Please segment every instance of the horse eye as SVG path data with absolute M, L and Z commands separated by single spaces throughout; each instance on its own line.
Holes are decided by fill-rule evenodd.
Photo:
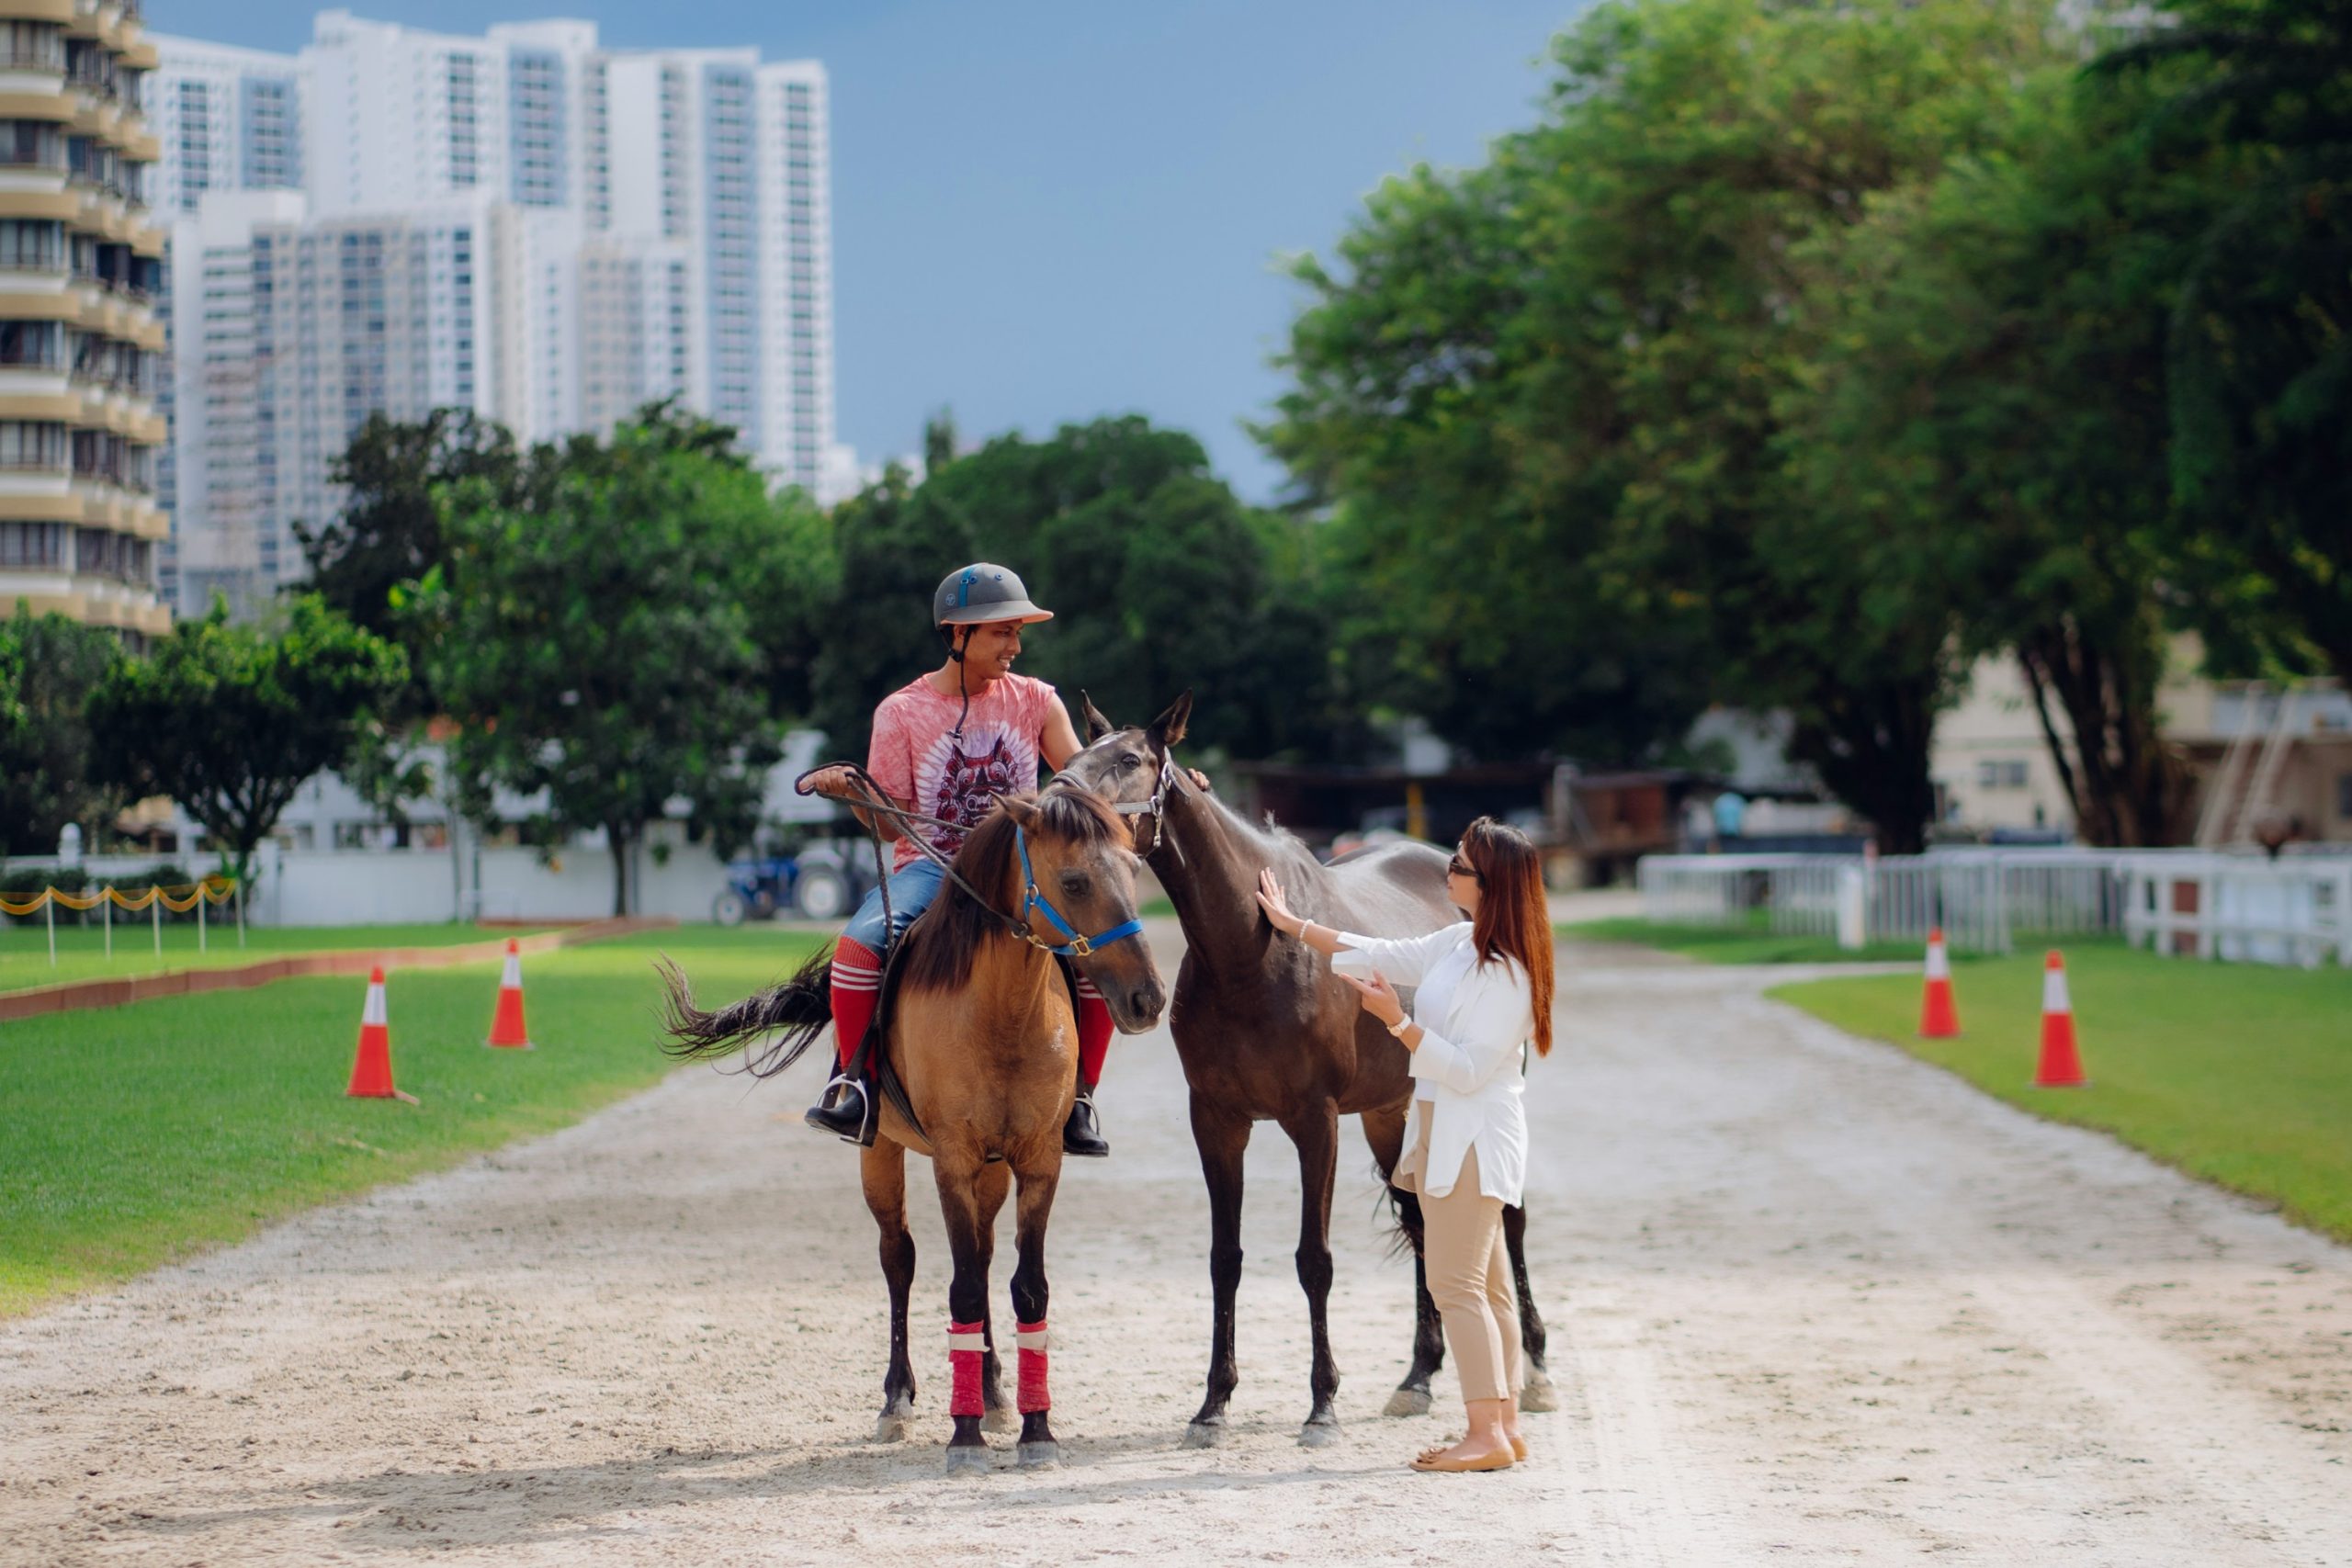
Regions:
M 1090 885 L 1089 880 L 1084 874 L 1076 873 L 1065 873 L 1061 878 L 1061 885 L 1066 893 L 1074 897 L 1083 896 L 1088 891 Z

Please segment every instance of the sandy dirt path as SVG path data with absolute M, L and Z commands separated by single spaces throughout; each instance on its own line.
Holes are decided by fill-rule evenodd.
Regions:
M 919 1421 L 911 1445 L 871 1444 L 884 1342 L 883 1296 L 848 1152 L 794 1125 L 812 1078 L 757 1089 L 694 1069 L 562 1134 L 280 1227 L 247 1245 L 0 1329 L 0 1563 L 754 1563 L 829 1561 L 1454 1562 L 1479 1538 L 1504 1562 L 2215 1564 L 2352 1563 L 2352 1255 L 2090 1135 L 2033 1122 L 1926 1067 L 1760 999 L 1761 973 L 1635 963 L 1611 949 L 1579 955 L 1561 996 L 1562 1051 L 1534 1075 L 1533 1264 L 1564 1409 L 1531 1419 L 1534 1460 L 1501 1476 L 1413 1477 L 1400 1466 L 1445 1420 L 1377 1416 L 1408 1348 L 1408 1271 L 1385 1258 L 1361 1137 L 1344 1145 L 1334 1314 L 1347 1440 L 1310 1452 L 1293 1441 L 1306 1405 L 1305 1315 L 1291 1270 L 1297 1180 L 1286 1141 L 1263 1128 L 1252 1148 L 1234 1439 L 1209 1453 L 1178 1447 L 1206 1359 L 1205 1212 L 1174 1056 L 1163 1035 L 1117 1043 L 1104 1099 L 1118 1157 L 1069 1174 L 1053 1227 L 1056 1417 L 1067 1468 L 944 1479 L 944 1255 L 934 1203 L 917 1202 Z

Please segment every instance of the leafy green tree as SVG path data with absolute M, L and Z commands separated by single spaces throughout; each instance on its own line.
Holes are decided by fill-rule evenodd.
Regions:
M 2017 658 L 2082 834 L 2105 844 L 2170 843 L 2186 825 L 2187 770 L 2163 737 L 2158 698 L 2180 604 L 2181 571 L 2166 500 L 2163 278 L 2192 236 L 2223 169 L 2154 177 L 2117 132 L 2118 116 L 2049 76 L 2020 97 L 2012 148 L 1878 205 L 1815 281 L 1813 309 L 1831 324 L 1802 398 L 1785 402 L 1788 461 L 1817 515 L 1866 509 L 1894 533 L 1927 539 L 1962 608 L 1961 644 L 1971 655 L 2007 650 Z
M 88 701 L 96 776 L 136 796 L 170 795 L 232 856 L 239 879 L 250 875 L 252 853 L 307 778 L 342 764 L 373 708 L 394 698 L 407 675 L 405 657 L 396 646 L 355 626 L 312 594 L 289 600 L 275 625 L 232 625 L 220 601 L 205 618 L 181 622 L 142 660 L 119 661 L 96 686 Z
M 1899 848 L 1916 847 L 1933 811 L 1928 761 L 1935 714 L 1956 691 L 1952 604 L 1930 561 L 1853 518 L 1817 520 L 1785 481 L 1777 403 L 1801 384 L 1819 332 L 1795 310 L 1814 272 L 1880 197 L 1933 178 L 1951 162 L 2001 144 L 2019 82 L 2065 66 L 2067 43 L 2039 0 L 1877 0 L 1839 7 L 1736 0 L 1629 0 L 1598 7 L 1555 45 L 1558 72 L 1543 124 L 1496 142 L 1486 165 L 1456 176 L 1421 169 L 1382 188 L 1330 266 L 1308 258 L 1296 270 L 1312 295 L 1283 360 L 1296 380 L 1265 437 L 1333 519 L 1375 610 L 1354 629 L 1395 651 L 1398 678 L 1443 731 L 1483 750 L 1563 750 L 1609 761 L 1660 755 L 1709 700 L 1784 709 L 1795 722 L 1792 749 Z
M 401 644 L 409 655 L 412 685 L 389 716 L 396 728 L 435 711 L 424 652 L 435 629 L 402 613 L 400 592 L 446 560 L 446 547 L 436 494 L 449 486 L 479 482 L 505 505 L 519 505 L 541 474 L 540 455 L 521 448 L 507 429 L 466 409 L 442 407 L 413 422 L 372 413 L 359 425 L 330 468 L 330 479 L 345 495 L 338 515 L 315 529 L 299 521 L 293 527 L 311 571 L 303 587 L 361 627 Z
M 92 738 L 87 708 L 90 695 L 122 658 L 121 645 L 112 630 L 86 626 L 55 614 L 34 617 L 22 604 L 12 620 L 0 623 L 0 854 L 50 852 L 67 822 L 83 823 L 93 843 L 96 829 L 112 815 L 116 802 L 92 774 Z
M 1204 744 L 1250 756 L 1326 748 L 1341 727 L 1325 615 L 1310 573 L 1314 547 L 1298 523 L 1244 506 L 1212 471 L 1197 440 L 1130 416 L 1064 427 L 1046 441 L 1007 434 L 957 457 L 949 425 L 933 423 L 922 483 L 897 470 L 836 511 L 842 609 L 818 664 L 818 712 L 837 755 L 862 756 L 872 708 L 882 696 L 941 660 L 946 649 L 927 621 L 932 592 L 944 573 L 976 558 L 1005 561 L 1058 616 L 1029 639 L 1023 667 L 1073 694 L 1081 687 L 1113 715 L 1152 713 L 1187 686 L 1213 694 L 1193 732 Z
M 2343 677 L 2352 672 L 2352 9 L 2338 0 L 2194 0 L 2157 12 L 2163 24 L 2101 57 L 2094 79 L 2115 85 L 2142 114 L 2158 166 L 2177 169 L 2235 153 L 2237 176 L 2208 207 L 2196 244 L 2182 249 L 2167 336 L 2171 489 L 2194 547 L 2233 548 L 2262 573 L 2301 639 Z
M 505 504 L 495 485 L 479 478 L 450 486 L 445 499 L 446 566 L 427 578 L 414 609 L 438 627 L 430 676 L 460 729 L 450 744 L 450 764 L 479 818 L 495 785 L 547 800 L 534 833 L 554 835 L 603 829 L 615 856 L 615 912 L 632 908 L 631 859 L 648 827 L 680 798 L 725 853 L 752 832 L 767 770 L 781 755 L 763 625 L 786 592 L 825 579 L 820 536 L 797 491 L 772 498 L 761 475 L 734 449 L 732 430 L 662 404 L 616 427 L 608 442 L 579 436 L 548 457 L 548 472 L 521 506 Z

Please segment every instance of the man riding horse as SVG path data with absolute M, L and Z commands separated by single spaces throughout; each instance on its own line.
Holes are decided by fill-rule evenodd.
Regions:
M 836 1032 L 837 1072 L 805 1119 L 810 1126 L 870 1145 L 876 1126 L 873 1084 L 850 1069 L 880 997 L 884 955 L 904 930 L 937 898 L 943 885 L 943 866 L 1001 795 L 1035 789 L 1041 762 L 1057 771 L 1081 749 L 1070 716 L 1053 685 L 1012 671 L 1024 627 L 1053 616 L 1031 601 L 1019 576 L 1001 566 L 980 561 L 946 576 L 933 594 L 933 619 L 948 649 L 944 663 L 885 698 L 875 713 L 866 773 L 904 817 L 870 809 L 870 789 L 854 767 L 839 764 L 809 775 L 801 787 L 847 803 L 861 822 L 894 845 L 894 866 L 886 886 L 870 891 L 840 938 L 831 962 L 831 999 Z M 1063 1135 L 1067 1154 L 1100 1157 L 1109 1154 L 1092 1099 L 1114 1023 L 1100 992 L 1081 976 L 1077 978 L 1080 1083 Z M 910 835 L 921 832 L 941 858 L 923 853 Z

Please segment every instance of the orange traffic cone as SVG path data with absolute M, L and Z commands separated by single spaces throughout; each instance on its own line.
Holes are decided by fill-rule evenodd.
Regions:
M 352 1076 L 346 1097 L 373 1098 L 395 1098 L 415 1103 L 415 1098 L 395 1089 L 390 1060 L 388 1014 L 384 972 L 380 964 L 371 971 Z
M 2033 1085 L 2043 1088 L 2077 1087 L 2086 1084 L 2078 1055 L 2072 1010 L 2063 957 L 2057 950 L 2051 950 L 2046 961 L 2039 1068 Z
M 1931 930 L 1927 947 L 1924 994 L 1919 1036 L 1926 1039 L 1957 1038 L 1962 1032 L 1957 1015 L 1948 954 L 1940 927 Z
M 531 1049 L 532 1045 L 526 1028 L 517 941 L 510 938 L 507 943 L 503 972 L 491 1032 L 486 1043 L 493 1047 Z

